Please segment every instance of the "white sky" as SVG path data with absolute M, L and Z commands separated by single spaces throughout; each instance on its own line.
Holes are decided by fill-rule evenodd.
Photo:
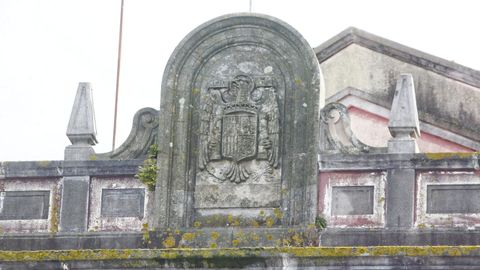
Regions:
M 120 0 L 0 0 L 0 161 L 29 160 L 62 160 L 65 146 L 70 144 L 65 134 L 78 83 L 84 81 L 92 82 L 99 144 L 95 148 L 97 153 L 111 151 Z M 480 1 L 464 0 L 448 1 L 392 1 L 288 0 L 253 0 L 253 11 L 274 16 L 288 23 L 299 31 L 314 48 L 348 27 L 352 26 L 434 55 L 480 70 L 480 38 L 478 34 Z M 223 14 L 248 11 L 249 0 L 125 0 L 124 29 L 120 94 L 117 127 L 117 146 L 121 145 L 129 134 L 134 113 L 145 106 L 159 109 L 160 91 L 163 70 L 171 53 L 184 36 L 200 24 Z

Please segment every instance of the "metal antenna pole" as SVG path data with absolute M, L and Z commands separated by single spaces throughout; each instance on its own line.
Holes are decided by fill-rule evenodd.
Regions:
M 252 1 L 254 0 L 249 0 L 249 11 L 251 14 L 252 10 Z
M 116 132 L 117 114 L 118 104 L 119 84 L 120 76 L 121 56 L 122 40 L 123 20 L 124 0 L 121 0 L 120 24 L 119 29 L 119 34 L 118 51 L 117 64 L 116 85 L 115 99 L 114 116 L 113 132 L 112 145 L 112 151 L 116 150 L 115 149 Z

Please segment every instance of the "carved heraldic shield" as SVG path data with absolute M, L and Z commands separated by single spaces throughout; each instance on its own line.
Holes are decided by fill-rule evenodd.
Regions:
M 243 74 L 235 76 L 231 81 L 216 80 L 210 83 L 203 101 L 203 105 L 201 109 L 200 142 L 198 165 L 200 170 L 206 171 L 217 180 L 222 181 L 228 180 L 232 182 L 239 183 L 246 181 L 251 178 L 255 180 L 261 177 L 268 179 L 274 168 L 278 168 L 279 156 L 279 111 L 274 78 L 268 77 L 251 77 Z

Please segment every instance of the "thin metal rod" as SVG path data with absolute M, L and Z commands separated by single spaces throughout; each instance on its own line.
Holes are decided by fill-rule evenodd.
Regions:
M 249 0 L 249 11 L 251 14 L 252 10 L 252 1 L 254 0 Z
M 113 130 L 112 147 L 112 151 L 116 150 L 115 149 L 116 132 L 117 116 L 118 105 L 119 87 L 120 76 L 121 56 L 122 43 L 123 21 L 124 0 L 121 0 L 120 24 L 119 29 L 118 53 L 117 62 L 116 86 L 115 98 L 114 117 Z

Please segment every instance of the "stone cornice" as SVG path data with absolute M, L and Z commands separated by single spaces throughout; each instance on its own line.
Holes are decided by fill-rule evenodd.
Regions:
M 478 71 L 441 58 L 420 51 L 398 43 L 369 33 L 351 26 L 334 37 L 325 42 L 314 49 L 316 55 L 320 63 L 328 59 L 340 51 L 352 44 L 356 44 L 377 52 L 394 58 L 399 60 L 425 69 L 457 81 L 476 87 L 480 87 L 480 72 Z

